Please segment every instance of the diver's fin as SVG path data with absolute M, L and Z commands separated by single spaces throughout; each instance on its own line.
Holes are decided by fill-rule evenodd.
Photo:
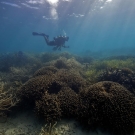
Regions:
M 46 36 L 48 39 L 49 37 L 50 36 L 43 33 L 32 32 L 32 35 L 37 36 Z
M 39 35 L 40 34 L 36 32 L 32 32 L 32 35 L 37 36 L 35 35 Z

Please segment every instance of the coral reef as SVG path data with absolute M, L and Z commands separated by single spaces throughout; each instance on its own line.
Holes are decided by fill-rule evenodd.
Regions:
M 47 73 L 46 72 L 47 66 L 46 68 L 42 68 L 42 69 L 37 71 L 34 77 L 30 79 L 22 86 L 18 92 L 18 95 L 23 103 L 23 100 L 28 106 L 28 103 L 32 105 L 32 104 L 34 105 L 36 100 L 37 100 L 41 99 L 42 95 L 46 92 L 48 92 L 50 94 L 57 94 L 62 88 L 67 87 L 70 89 L 71 89 L 77 93 L 78 93 L 82 86 L 83 87 L 85 85 L 85 81 L 81 76 L 74 73 L 69 70 L 63 69 L 58 70 L 56 73 L 45 74 L 43 73 Z M 40 74 L 38 73 L 43 74 L 45 75 L 39 75 Z M 35 76 L 38 75 L 40 76 Z
M 98 76 L 104 72 L 106 70 L 112 68 L 119 68 L 117 69 L 126 68 L 134 71 L 135 63 L 134 65 L 135 61 L 134 57 L 126 57 L 122 56 L 124 57 L 121 56 L 119 59 L 119 56 L 117 60 L 117 57 L 103 58 L 105 59 L 97 60 L 93 61 L 91 64 L 87 64 L 86 62 L 86 68 L 87 66 L 85 74 L 87 79 L 93 84 L 99 81 L 98 78 Z
M 4 89 L 5 86 L 4 85 L 6 84 L 1 82 L 0 85 L 0 116 L 2 116 L 6 115 L 6 114 L 12 107 L 16 106 L 16 105 L 18 102 L 18 100 L 15 95 L 11 90 L 5 91 L 4 92 L 5 87 Z
M 52 123 L 59 120 L 61 118 L 61 114 L 60 103 L 56 95 L 55 94 L 51 94 L 51 96 L 49 93 L 45 92 L 41 99 L 36 101 L 35 109 L 36 113 L 38 116 L 38 117 L 43 119 L 44 117 L 45 122 L 50 123 Z
M 39 135 L 58 135 L 57 127 L 56 129 L 55 127 L 57 123 L 56 121 L 56 123 L 52 125 L 50 122 L 49 126 L 47 123 L 44 127 L 42 127 L 40 132 Z
M 98 128 L 111 132 L 114 135 L 128 135 L 134 132 L 135 128 L 135 99 L 134 97 L 126 88 L 119 84 L 114 82 L 104 81 L 92 85 L 87 88 L 86 88 L 79 93 L 80 103 L 80 109 L 78 112 L 78 118 L 81 122 L 86 124 L 88 127 L 93 129 Z
M 20 104 L 23 106 L 30 108 L 30 107 L 35 108 L 35 112 L 39 118 L 42 117 L 48 123 L 52 123 L 58 120 L 63 117 L 73 117 L 76 115 L 78 103 L 79 103 L 78 95 L 77 94 L 82 87 L 86 84 L 84 79 L 79 75 L 67 69 L 58 69 L 54 67 L 48 66 L 50 67 L 44 67 L 35 72 L 34 77 L 33 77 L 26 82 L 20 89 L 17 94 L 20 99 Z
M 41 61 L 40 61 L 34 56 L 24 53 L 20 51 L 18 52 L 11 53 L 5 54 L 0 54 L 0 72 L 11 72 L 16 73 L 14 72 L 18 73 L 17 72 L 27 71 L 28 74 L 28 72 L 30 73 L 32 72 L 33 74 L 33 70 L 35 73 L 35 69 L 36 70 L 40 67 L 41 67 L 42 64 Z
M 60 57 L 59 59 L 53 60 L 47 63 L 46 62 L 46 66 L 50 66 L 50 65 L 55 67 L 59 69 L 70 69 L 68 70 L 75 69 L 77 71 L 79 71 L 83 69 L 83 66 L 77 61 L 75 61 L 77 60 L 73 57 L 69 59 L 68 59 L 64 57 Z
M 89 56 L 79 57 L 81 56 L 75 56 L 76 60 L 82 64 L 86 63 L 91 64 L 94 60 L 94 58 Z
M 59 59 L 61 57 L 65 57 L 63 58 L 69 59 L 73 57 L 73 54 L 71 54 L 67 52 L 63 52 L 61 53 L 43 53 L 39 56 L 38 56 L 42 63 L 45 63 L 50 62 L 50 61 Z
M 110 57 L 106 58 L 107 60 L 113 60 L 116 59 L 116 60 L 123 60 L 123 61 L 129 60 L 130 59 L 130 60 L 135 60 L 135 56 L 132 55 L 116 55 L 116 56 L 110 56 Z M 104 59 L 105 59 L 105 58 Z
M 97 82 L 98 82 L 98 78 L 100 75 L 100 73 L 101 75 L 103 71 L 102 70 L 92 69 L 88 69 L 85 73 L 86 78 L 89 83 L 89 84 L 93 84 Z
M 63 57 L 61 57 L 55 61 L 54 62 L 54 66 L 58 68 L 59 69 L 63 69 L 61 68 L 68 69 L 71 67 L 67 64 L 67 59 Z
M 46 125 L 42 127 L 40 132 L 39 135 L 85 135 L 83 134 L 88 135 L 94 135 L 96 134 L 92 134 L 86 131 L 85 133 L 84 129 L 83 131 L 77 122 L 73 120 L 63 120 L 59 121 L 57 124 L 57 122 L 53 124 L 49 123 L 50 124 L 44 124 Z
M 68 87 L 75 91 L 77 93 L 78 93 L 80 89 L 86 85 L 85 78 L 84 80 L 81 76 L 74 72 L 69 70 L 62 69 L 60 70 L 56 73 L 57 79 L 59 82 L 64 83 L 64 87 Z
M 122 85 L 128 89 L 128 90 L 134 94 L 135 94 L 135 73 L 131 70 L 128 68 L 121 68 L 123 69 L 115 68 L 111 68 L 109 69 L 108 69 L 101 74 L 100 75 L 98 78 L 99 81 L 111 81 L 116 82 Z
M 78 110 L 79 102 L 78 94 L 76 93 L 71 89 L 65 87 L 65 88 L 62 89 L 58 94 L 59 95 L 57 95 L 60 102 L 60 107 L 62 111 L 62 117 L 67 118 L 75 118 Z
M 35 101 L 40 99 L 41 98 L 43 93 L 47 91 L 48 86 L 52 84 L 51 83 L 54 79 L 54 77 L 52 76 L 45 75 L 47 76 L 45 76 L 41 75 L 43 76 L 38 76 L 30 79 L 23 85 L 17 93 L 18 93 L 18 95 L 22 101 L 24 101 L 27 105 L 27 103 L 32 104 L 30 103 L 34 104 L 33 103 L 35 104 Z
M 32 54 L 27 54 L 20 51 L 19 52 L 4 54 L 0 54 L 0 115 L 3 115 L 7 112 L 12 109 L 12 107 L 17 105 L 19 97 L 19 106 L 22 110 L 24 105 L 25 106 L 35 110 L 35 112 L 39 118 L 43 118 L 48 124 L 41 130 L 41 135 L 60 134 L 65 132 L 58 133 L 55 128 L 55 122 L 60 120 L 62 118 L 71 118 L 76 119 L 80 122 L 85 125 L 90 129 L 94 129 L 99 128 L 110 132 L 114 135 L 127 135 L 131 133 L 135 130 L 135 98 L 133 94 L 135 94 L 135 75 L 134 70 L 135 64 L 135 57 L 113 57 L 101 59 L 95 59 L 88 55 L 88 57 L 83 57 L 71 54 L 66 52 L 62 53 L 54 53 Z
M 45 66 L 47 67 L 43 67 L 36 71 L 33 76 L 36 77 L 34 76 L 45 75 L 50 75 L 54 74 L 59 70 L 53 66 Z

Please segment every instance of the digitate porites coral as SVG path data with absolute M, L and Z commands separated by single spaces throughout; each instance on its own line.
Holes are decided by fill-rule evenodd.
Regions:
M 80 111 L 78 112 L 78 116 L 81 122 L 87 124 L 89 128 L 101 128 L 109 131 L 115 135 L 129 135 L 129 134 L 134 132 L 135 128 L 135 100 L 134 95 L 131 94 L 126 88 L 119 84 L 114 82 L 104 81 L 103 82 L 99 82 L 93 85 L 86 88 L 79 93 L 80 103 Z

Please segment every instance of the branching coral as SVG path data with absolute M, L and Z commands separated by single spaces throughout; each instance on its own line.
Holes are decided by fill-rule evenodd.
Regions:
M 57 79 L 58 81 L 64 83 L 65 85 L 63 86 L 66 86 L 70 88 L 76 92 L 77 93 L 78 93 L 80 89 L 84 86 L 85 86 L 86 82 L 85 84 L 85 79 L 84 79 L 79 75 L 74 72 L 73 72 L 69 70 L 66 70 L 62 69 L 64 70 L 60 70 L 56 73 Z
M 51 94 L 50 96 L 50 94 L 46 92 L 46 94 L 45 92 L 41 99 L 36 101 L 36 108 L 35 106 L 36 113 L 38 116 L 39 117 L 44 118 L 44 120 L 48 123 L 53 123 L 55 121 L 59 120 L 61 116 L 60 102 L 59 101 L 56 95 L 55 94 Z
M 64 52 L 60 53 L 44 53 L 39 56 L 39 57 L 41 60 L 41 62 L 46 62 L 44 63 L 49 62 L 53 60 L 59 59 L 61 57 L 65 57 L 63 58 L 69 59 L 74 56 L 72 55 L 74 54 L 71 54 L 67 52 Z
M 10 95 L 7 95 L 7 93 L 1 93 L 0 96 L 0 111 L 6 111 L 10 109 L 11 107 L 15 105 L 15 101 L 14 103 L 12 95 L 8 96 Z
M 18 93 L 21 99 L 25 101 L 26 100 L 30 102 L 28 103 L 33 102 L 34 104 L 34 101 L 39 99 L 43 96 L 41 95 L 47 91 L 49 92 L 47 93 L 53 93 L 57 94 L 62 88 L 63 87 L 68 87 L 76 92 L 78 92 L 82 86 L 83 87 L 85 84 L 85 80 L 80 76 L 74 73 L 69 71 L 69 70 L 62 69 L 53 74 L 54 73 L 47 75 L 42 75 L 36 76 L 32 78 L 23 85 Z
M 39 135 L 59 135 L 57 129 L 55 127 L 57 123 L 56 121 L 56 123 L 52 125 L 50 122 L 49 126 L 47 123 L 45 126 L 41 128 L 41 133 L 40 131 Z
M 75 61 L 77 60 L 73 57 L 69 59 L 68 59 L 64 57 L 59 57 L 61 58 L 52 61 L 45 65 L 49 65 L 50 67 L 50 65 L 55 67 L 59 69 L 62 69 L 75 70 L 73 71 L 77 73 L 82 72 L 83 68 L 83 66 L 77 61 Z
M 131 70 L 127 68 L 121 68 L 123 69 L 116 68 L 113 68 L 105 70 L 101 75 L 100 73 L 100 76 L 98 78 L 99 81 L 110 81 L 117 82 L 125 87 L 130 91 L 135 94 L 135 73 Z
M 17 101 L 16 97 L 11 94 L 7 92 L 1 92 L 0 95 L 0 115 L 2 115 L 6 112 L 10 110 L 11 107 L 15 106 L 18 102 L 18 99 Z
M 63 57 L 61 57 L 54 62 L 54 66 L 58 68 L 59 69 L 64 68 L 65 69 L 69 69 L 70 68 L 68 64 L 66 63 L 67 61 L 67 59 Z
M 20 84 L 15 84 L 8 82 L 0 81 L 0 116 L 6 116 L 7 114 L 7 112 L 11 111 L 12 107 L 16 106 L 19 101 L 19 100 L 16 96 L 16 90 L 18 86 L 19 88 Z
M 95 59 L 91 56 L 82 56 L 84 57 L 79 56 L 75 56 L 76 60 L 82 64 L 86 63 L 91 64 L 94 60 Z
M 47 123 L 52 122 L 60 119 L 63 114 L 63 117 L 67 116 L 71 117 L 75 116 L 77 111 L 77 106 L 79 101 L 77 94 L 82 87 L 85 86 L 85 80 L 79 75 L 75 73 L 65 69 L 55 70 L 50 70 L 53 71 L 48 75 L 46 72 L 47 68 L 42 68 L 42 69 L 38 71 L 36 75 L 27 81 L 21 88 L 18 92 L 18 96 L 20 97 L 21 101 L 22 104 L 27 106 L 34 107 L 36 112 L 37 113 L 39 117 L 43 117 Z
M 108 59 L 93 61 L 93 63 L 91 63 L 87 69 L 86 74 L 87 79 L 91 82 L 94 83 L 94 82 L 98 82 L 98 80 L 97 79 L 100 74 L 103 74 L 101 73 L 105 71 L 104 70 L 112 68 L 126 68 L 130 69 L 134 71 L 135 64 L 134 63 L 135 59 L 131 58 L 123 59 L 125 60 L 121 59 L 115 59 L 117 58 L 113 59 L 109 59 L 108 57 Z
M 54 124 L 50 123 L 47 124 L 43 127 L 42 127 L 39 135 L 68 135 L 77 134 L 79 133 L 75 131 L 77 126 L 77 123 L 74 121 L 65 121 L 65 120 L 58 123 L 56 121 Z
M 128 135 L 134 132 L 135 128 L 135 99 L 133 95 L 125 88 L 119 84 L 118 83 L 103 81 L 105 82 L 100 82 L 90 86 L 86 88 L 79 93 L 80 103 L 80 111 L 78 111 L 78 116 L 81 122 L 85 123 L 86 125 L 86 122 L 90 129 L 91 128 L 97 128 L 97 127 L 110 131 L 112 134 L 117 135 Z
M 97 61 L 96 66 L 99 70 L 100 69 L 103 68 L 101 69 L 105 68 L 103 69 L 108 68 L 127 68 L 134 69 L 135 64 L 134 63 L 135 59 L 131 58 L 127 58 L 129 59 L 123 59 L 125 60 L 119 59 L 107 59 L 99 61 Z
M 54 75 L 50 76 L 46 75 L 46 76 L 41 75 L 43 76 L 38 76 L 30 79 L 25 83 L 17 93 L 18 93 L 18 95 L 22 101 L 27 102 L 31 104 L 32 102 L 32 104 L 36 102 L 35 101 L 40 99 L 41 98 L 43 93 L 47 91 L 47 89 L 51 83 L 54 79 L 55 76 Z
M 101 70 L 97 71 L 99 70 L 93 69 L 88 69 L 90 70 L 86 71 L 85 75 L 90 84 L 96 83 L 98 80 L 99 75 L 102 74 L 103 71 Z
M 71 89 L 65 87 L 65 88 L 58 93 L 58 98 L 60 101 L 60 107 L 62 111 L 62 116 L 66 118 L 68 117 L 70 118 L 72 118 L 70 117 L 75 118 L 78 110 L 79 102 L 78 94 L 76 93 Z
M 38 70 L 34 73 L 34 78 L 35 76 L 44 75 L 51 75 L 57 72 L 59 70 L 53 66 L 45 66 L 47 67 L 43 67 Z

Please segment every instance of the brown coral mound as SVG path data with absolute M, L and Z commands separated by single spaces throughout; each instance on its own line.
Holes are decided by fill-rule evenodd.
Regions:
M 112 69 L 107 69 L 104 73 L 100 75 L 99 80 L 100 81 L 111 81 L 116 82 L 122 85 L 128 89 L 128 90 L 134 94 L 135 94 L 135 73 L 131 70 L 127 68 L 120 69 L 116 68 L 110 68 Z
M 59 69 L 64 68 L 65 69 L 69 69 L 70 68 L 68 64 L 67 63 L 67 59 L 62 57 L 58 59 L 54 62 L 54 66 L 58 68 Z
M 81 92 L 79 93 L 80 101 L 81 101 L 80 104 L 81 107 L 79 112 L 78 113 L 80 121 L 86 123 L 90 126 L 88 127 L 96 128 L 98 127 L 111 132 L 112 134 L 117 135 L 128 135 L 134 132 L 135 128 L 135 99 L 133 95 L 124 87 L 117 83 L 107 81 L 103 81 L 95 84 L 87 88 Z
M 11 109 L 17 105 L 18 101 L 17 96 L 16 98 L 16 94 L 12 89 L 11 87 L 8 91 L 6 88 L 7 86 L 5 85 L 8 85 L 3 82 L 0 82 L 0 117 L 6 115 L 7 113 L 7 112 L 11 111 Z
M 15 97 L 12 97 L 14 96 L 7 94 L 9 93 L 0 93 L 0 116 L 2 116 L 6 114 L 6 112 L 7 112 L 13 107 L 17 104 L 17 100 L 16 102 Z
M 35 76 L 44 75 L 51 75 L 57 72 L 59 70 L 53 66 L 46 66 L 48 67 L 43 67 L 38 70 L 34 73 L 34 78 Z
M 80 64 L 82 63 L 80 63 L 73 57 L 68 59 L 64 57 L 60 57 L 59 59 L 51 61 L 45 64 L 47 66 L 49 66 L 50 65 L 55 67 L 59 69 L 75 69 L 76 71 L 81 70 L 83 69 L 83 65 Z
M 53 94 L 50 95 L 50 94 L 46 92 L 46 94 L 45 92 L 41 99 L 36 101 L 36 105 L 35 109 L 37 114 L 39 118 L 44 118 L 44 120 L 48 123 L 52 123 L 60 119 L 61 115 L 60 103 L 57 97 L 57 95 Z
M 57 80 L 60 82 L 64 83 L 64 86 L 68 87 L 75 91 L 77 94 L 79 92 L 80 88 L 84 87 L 86 83 L 85 84 L 85 80 L 79 75 L 74 72 L 69 70 L 62 69 L 58 71 L 55 75 L 57 76 Z
M 78 94 L 76 93 L 72 90 L 68 88 L 63 88 L 63 90 L 61 90 L 58 94 L 58 98 L 60 101 L 60 107 L 62 111 L 62 116 L 67 118 L 68 117 L 72 118 L 71 117 L 75 118 L 78 110 L 79 101 Z
M 77 92 L 79 91 L 81 87 L 85 85 L 85 81 L 81 76 L 77 75 L 72 72 L 68 71 L 70 70 L 61 69 L 54 74 L 46 75 L 41 75 L 34 77 L 30 79 L 23 85 L 18 93 L 20 97 L 24 102 L 29 101 L 29 103 L 35 103 L 35 100 L 38 100 L 43 96 L 41 95 L 47 91 L 49 92 L 47 93 L 54 94 L 54 93 L 56 94 L 64 87 L 68 87 Z
M 26 102 L 29 101 L 28 103 L 35 103 L 35 100 L 39 100 L 42 96 L 42 94 L 43 94 L 49 89 L 47 88 L 53 84 L 51 83 L 55 81 L 54 80 L 55 76 L 54 75 L 50 76 L 46 75 L 47 76 L 42 75 L 40 76 L 38 76 L 34 78 L 29 79 L 21 88 L 18 92 L 18 95 L 22 101 Z

